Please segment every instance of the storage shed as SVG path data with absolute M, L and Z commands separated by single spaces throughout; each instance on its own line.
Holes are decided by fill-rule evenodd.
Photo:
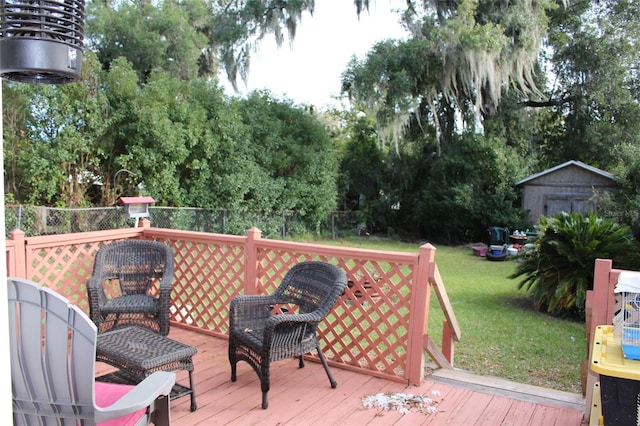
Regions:
M 561 211 L 569 212 L 586 213 L 594 212 L 597 206 L 593 196 L 597 193 L 601 193 L 605 191 L 613 191 L 617 188 L 613 175 L 607 172 L 578 161 L 572 160 L 528 177 L 516 183 L 516 186 L 522 190 L 522 207 L 529 212 L 529 219 L 536 224 L 541 215 L 550 216 Z

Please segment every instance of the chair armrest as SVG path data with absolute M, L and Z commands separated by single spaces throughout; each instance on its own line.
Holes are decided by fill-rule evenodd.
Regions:
M 267 321 L 266 327 L 276 327 L 283 324 L 306 323 L 318 323 L 325 317 L 318 312 L 309 312 L 311 313 L 299 314 L 294 314 L 272 315 Z
M 102 303 L 106 302 L 106 295 L 104 291 L 103 282 L 102 278 L 99 276 L 93 276 L 88 279 L 86 284 L 89 294 L 95 293 L 99 299 L 100 302 Z
M 176 377 L 175 373 L 162 371 L 156 371 L 145 379 L 114 403 L 107 407 L 95 407 L 96 413 L 96 421 L 99 422 L 115 418 L 149 407 L 160 396 L 168 396 L 176 381 Z
M 277 303 L 277 299 L 271 295 L 241 295 L 233 298 L 230 304 L 229 309 L 230 328 L 255 328 L 258 324 L 263 325 L 267 318 L 271 315 L 269 307 Z
M 313 312 L 302 314 L 291 314 L 273 315 L 267 319 L 263 332 L 263 348 L 270 348 L 274 343 L 283 339 L 287 342 L 287 345 L 296 345 L 302 343 L 302 341 L 308 338 L 310 332 L 315 334 L 317 326 L 324 316 L 317 312 Z
M 159 326 L 160 328 L 159 333 L 164 336 L 168 335 L 170 327 L 170 318 L 171 296 L 173 285 L 173 273 L 163 275 L 159 285 Z
M 86 283 L 88 299 L 89 309 L 89 314 L 91 319 L 95 324 L 99 324 L 100 320 L 100 306 L 106 303 L 107 300 L 102 281 L 101 277 L 92 276 L 94 277 L 89 278 Z

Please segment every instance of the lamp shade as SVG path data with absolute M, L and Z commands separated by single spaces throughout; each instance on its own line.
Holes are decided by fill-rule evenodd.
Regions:
M 0 76 L 9 80 L 28 83 L 57 84 L 70 83 L 80 79 L 84 33 L 85 4 L 84 0 L 0 0 Z

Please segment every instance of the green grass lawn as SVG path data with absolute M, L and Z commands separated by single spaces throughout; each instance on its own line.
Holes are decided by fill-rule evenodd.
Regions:
M 478 374 L 496 376 L 524 383 L 577 393 L 581 392 L 580 378 L 581 362 L 586 356 L 585 323 L 556 318 L 534 310 L 526 292 L 517 288 L 518 280 L 506 278 L 516 269 L 516 261 L 491 262 L 482 257 L 473 256 L 470 247 L 448 247 L 438 246 L 435 259 L 462 331 L 461 340 L 455 344 L 455 367 Z M 418 245 L 370 237 L 335 241 L 319 241 L 327 244 L 384 250 L 417 251 Z M 443 315 L 436 297 L 432 294 L 429 318 L 429 334 L 440 346 L 441 340 Z

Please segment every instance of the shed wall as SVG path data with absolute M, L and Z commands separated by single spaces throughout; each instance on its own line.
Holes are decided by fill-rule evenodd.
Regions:
M 591 200 L 595 192 L 610 191 L 615 188 L 613 181 L 603 176 L 576 166 L 569 166 L 541 176 L 523 184 L 522 202 L 523 208 L 529 212 L 529 217 L 532 223 L 536 223 L 541 215 L 550 216 L 560 211 L 584 213 L 594 212 L 597 206 Z

